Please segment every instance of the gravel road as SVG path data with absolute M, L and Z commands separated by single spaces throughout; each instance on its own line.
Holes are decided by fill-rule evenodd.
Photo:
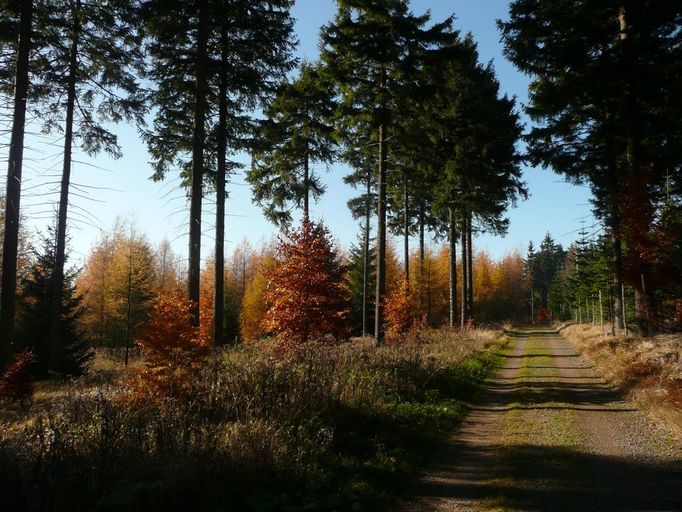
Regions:
M 626 401 L 584 361 L 557 332 L 546 329 L 520 331 L 514 337 L 511 350 L 504 354 L 503 365 L 457 433 L 436 455 L 431 467 L 422 480 L 417 498 L 404 509 L 414 511 L 682 511 L 682 442 L 655 426 L 644 413 Z

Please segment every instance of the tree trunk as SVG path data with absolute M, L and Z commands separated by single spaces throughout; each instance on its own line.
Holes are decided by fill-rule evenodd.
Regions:
M 623 77 L 625 84 L 623 96 L 623 119 L 626 147 L 626 158 L 629 177 L 639 186 L 644 187 L 645 198 L 639 206 L 643 206 L 650 202 L 647 180 L 643 179 L 640 158 L 640 136 L 638 132 L 639 118 L 637 111 L 636 99 L 634 95 L 634 78 L 631 72 L 634 59 L 632 48 L 633 40 L 631 36 L 627 10 L 624 6 L 620 6 L 618 19 L 620 30 L 619 36 L 622 43 L 625 62 L 622 67 L 628 75 Z M 636 309 L 635 307 L 636 320 L 641 334 L 645 336 L 649 334 L 651 329 L 650 320 L 650 290 L 641 284 L 642 279 L 636 278 L 633 283 L 635 291 Z M 643 276 L 648 275 L 648 262 L 638 256 L 638 266 Z M 648 237 L 648 233 L 641 232 L 634 235 L 642 240 Z M 625 225 L 631 224 L 625 219 Z M 634 244 L 640 240 L 632 240 Z
M 371 172 L 368 172 L 366 186 L 366 202 L 364 236 L 363 259 L 363 272 L 362 323 L 362 333 L 363 337 L 367 336 L 370 330 L 369 323 L 369 279 L 370 257 L 370 232 L 371 210 Z
M 419 282 L 418 286 L 419 306 L 419 313 L 421 318 L 423 315 L 423 294 L 425 249 L 425 208 L 423 202 L 420 206 L 419 217 L 419 277 L 418 275 Z
M 404 176 L 405 180 L 403 188 L 404 209 L 403 220 L 404 242 L 404 257 L 405 279 L 409 283 L 410 279 L 409 258 L 410 260 L 409 251 L 409 202 L 407 180 L 407 172 Z
M 468 294 L 467 289 L 469 281 L 468 282 L 467 247 L 466 224 L 466 213 L 464 212 L 462 216 L 461 228 L 461 239 L 460 243 L 461 247 L 462 277 L 462 290 L 461 297 L 462 301 L 461 308 L 460 325 L 462 329 L 465 327 L 468 314 L 468 309 L 467 305 L 468 299 Z
M 128 271 L 127 296 L 126 325 L 125 353 L 124 364 L 127 367 L 129 359 L 129 351 L 131 335 L 131 324 L 132 302 L 132 238 L 129 247 L 128 265 L 129 265 Z
M 377 267 L 376 285 L 375 306 L 375 339 L 378 346 L 384 345 L 384 303 L 386 288 L 386 194 L 387 186 L 386 182 L 387 166 L 387 128 L 385 122 L 382 122 L 379 127 L 379 168 L 377 184 Z
M 304 157 L 304 210 L 303 214 L 304 222 L 309 222 L 309 205 L 310 187 L 309 164 L 309 157 L 307 147 Z
M 50 349 L 48 367 L 51 372 L 58 372 L 61 349 L 61 316 L 63 293 L 68 200 L 72 159 L 74 113 L 75 101 L 78 59 L 78 45 L 80 33 L 80 0 L 77 0 L 73 9 L 72 32 L 72 38 L 69 59 L 67 94 L 63 165 L 60 189 L 60 197 L 56 231 L 55 265 L 53 273 L 51 296 L 50 323 Z
M 449 209 L 449 234 L 448 238 L 449 242 L 449 279 L 450 283 L 449 290 L 449 326 L 454 327 L 456 323 L 457 301 L 457 279 L 456 256 L 456 220 L 454 210 L 451 206 Z
M 199 4 L 198 10 L 199 22 L 197 36 L 195 79 L 195 88 L 194 125 L 192 147 L 192 168 L 189 239 L 188 292 L 188 297 L 192 303 L 192 326 L 200 326 L 200 310 L 199 306 L 200 294 L 201 239 L 203 179 L 204 165 L 205 129 L 208 55 L 207 51 L 208 31 L 208 6 L 206 0 L 202 0 Z
M 29 57 L 31 42 L 31 29 L 33 10 L 33 0 L 23 0 L 21 3 L 19 40 L 17 56 L 13 113 L 13 121 L 8 159 L 3 249 L 2 274 L 0 301 L 0 371 L 11 360 L 12 344 L 14 340 L 15 322 L 15 303 L 19 229 L 21 188 L 26 110 L 29 82 Z
M 220 67 L 218 109 L 217 146 L 216 204 L 215 270 L 214 277 L 213 331 L 213 342 L 216 347 L 224 344 L 224 256 L 225 223 L 226 179 L 227 129 L 227 65 L 228 56 L 226 44 L 227 35 L 223 30 L 222 37 L 221 63 Z
M 467 322 L 474 320 L 474 306 L 473 283 L 473 254 L 472 231 L 472 216 L 471 212 L 467 212 L 465 220 L 467 227 L 466 235 L 467 239 L 466 249 L 467 247 L 467 277 L 468 281 L 467 288 Z

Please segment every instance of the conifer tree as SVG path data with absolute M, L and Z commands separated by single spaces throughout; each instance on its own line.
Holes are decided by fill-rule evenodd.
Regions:
M 680 96 L 675 91 L 682 53 L 679 31 L 682 9 L 680 2 L 664 1 L 576 2 L 567 10 L 562 3 L 542 0 L 517 0 L 510 5 L 510 20 L 500 23 L 507 57 L 531 77 L 529 114 L 536 124 L 529 135 L 531 163 L 550 167 L 573 182 L 590 184 L 595 196 L 595 212 L 609 227 L 613 248 L 613 296 L 618 297 L 624 275 L 623 248 L 645 247 L 650 243 L 649 234 L 666 175 L 679 175 L 681 137 L 678 120 L 682 107 Z M 629 280 L 637 293 L 640 329 L 646 330 L 647 301 L 641 282 L 651 271 L 651 262 L 645 250 L 631 252 Z M 617 298 L 612 308 L 619 315 L 622 307 Z M 618 331 L 622 328 L 622 319 L 617 318 Z
M 113 0 L 94 2 L 51 0 L 37 4 L 35 16 L 36 24 L 36 55 L 32 64 L 36 69 L 33 87 L 35 97 L 39 104 L 38 114 L 46 132 L 57 130 L 64 133 L 63 160 L 56 231 L 55 272 L 52 282 L 52 316 L 50 333 L 52 345 L 50 365 L 52 371 L 57 372 L 61 347 L 59 322 L 63 282 L 69 198 L 74 146 L 79 145 L 84 152 L 92 156 L 104 151 L 114 157 L 121 157 L 121 150 L 116 137 L 107 124 L 130 119 L 142 124 L 145 108 L 136 75 L 142 62 L 136 2 Z
M 384 333 L 383 309 L 386 291 L 386 249 L 387 179 L 389 134 L 399 101 L 408 94 L 411 76 L 416 72 L 425 53 L 430 50 L 453 43 L 457 37 L 451 26 L 452 19 L 426 27 L 430 20 L 429 14 L 417 16 L 412 13 L 406 0 L 339 0 L 337 14 L 334 20 L 322 29 L 322 59 L 341 94 L 339 114 L 348 126 L 366 126 L 377 134 L 378 153 L 377 187 L 377 272 L 375 318 L 375 337 L 378 344 L 383 343 Z
M 349 257 L 347 278 L 350 304 L 349 321 L 354 335 L 365 336 L 369 334 L 371 325 L 373 325 L 373 310 L 374 292 L 368 284 L 372 282 L 375 277 L 372 267 L 375 257 L 375 251 L 365 243 L 365 236 L 361 235 L 356 243 L 351 246 Z
M 26 110 L 29 87 L 29 59 L 30 55 L 33 11 L 33 0 L 23 0 L 17 3 L 4 0 L 0 4 L 3 14 L 0 24 L 0 72 L 0 90 L 11 83 L 13 87 L 14 98 L 11 135 L 8 156 L 7 184 L 5 191 L 2 257 L 2 280 L 0 284 L 0 370 L 10 361 L 11 345 L 14 341 L 17 274 L 17 262 L 19 249 L 20 207 Z M 12 36 L 18 36 L 15 53 L 13 49 Z M 17 55 L 14 59 L 8 56 Z
M 277 84 L 291 67 L 291 59 L 293 22 L 289 12 L 293 0 L 197 0 L 186 2 L 148 0 L 145 4 L 146 30 L 151 39 L 148 48 L 152 60 L 148 76 L 155 86 L 150 97 L 157 110 L 153 127 L 144 134 L 154 161 L 154 179 L 161 180 L 171 169 L 180 169 L 190 196 L 188 296 L 194 307 L 193 323 L 199 324 L 202 199 L 207 182 L 203 175 L 212 176 L 216 192 L 216 259 L 224 259 L 224 214 L 226 177 L 231 166 L 227 159 L 228 153 L 250 148 L 249 135 L 253 130 L 250 111 L 270 98 Z M 214 340 L 220 343 L 220 317 L 222 313 L 222 265 L 218 264 L 216 279 Z
M 58 324 L 61 343 L 56 367 L 58 371 L 54 371 L 55 366 L 51 362 L 53 348 L 51 326 L 53 304 L 51 300 L 52 286 L 55 278 L 56 242 L 54 238 L 54 229 L 50 228 L 47 235 L 41 236 L 40 247 L 33 249 L 33 262 L 28 272 L 20 281 L 18 329 L 17 335 L 18 345 L 33 352 L 36 357 L 36 371 L 40 377 L 46 377 L 50 374 L 77 376 L 83 372 L 92 355 L 88 339 L 80 326 L 80 321 L 84 312 L 83 297 L 77 291 L 75 285 L 77 270 L 69 267 L 64 274 L 64 283 L 59 310 L 60 314 Z
M 334 110 L 334 94 L 330 84 L 326 81 L 319 65 L 304 62 L 300 68 L 298 77 L 292 82 L 283 85 L 267 110 L 267 118 L 260 133 L 261 143 L 255 153 L 253 165 L 246 178 L 252 186 L 254 201 L 263 207 L 266 218 L 279 226 L 288 226 L 292 221 L 291 211 L 292 205 L 302 208 L 304 219 L 309 219 L 310 198 L 318 199 L 324 191 L 324 187 L 311 167 L 314 163 L 331 164 L 335 154 L 333 131 L 330 120 Z

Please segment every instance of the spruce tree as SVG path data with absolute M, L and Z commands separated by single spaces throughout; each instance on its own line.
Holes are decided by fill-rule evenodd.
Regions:
M 26 110 L 29 85 L 29 60 L 30 54 L 33 11 L 33 0 L 22 0 L 17 6 L 15 2 L 4 0 L 0 3 L 3 12 L 0 27 L 0 88 L 5 89 L 7 85 L 12 84 L 14 91 L 12 125 L 8 159 L 7 185 L 5 192 L 2 258 L 2 280 L 0 284 L 0 370 L 10 361 L 11 345 L 14 341 L 17 274 L 17 261 L 19 249 L 19 228 L 21 211 L 20 207 Z M 13 37 L 18 37 L 15 52 Z
M 590 184 L 595 196 L 595 214 L 606 222 L 612 237 L 614 274 L 612 293 L 619 298 L 622 278 L 627 278 L 637 291 L 640 328 L 646 329 L 646 299 L 641 281 L 649 277 L 652 262 L 647 251 L 633 250 L 630 254 L 630 269 L 624 269 L 623 249 L 650 245 L 650 227 L 656 215 L 656 203 L 660 200 L 665 175 L 679 176 L 681 132 L 678 121 L 682 107 L 680 95 L 675 92 L 682 60 L 682 44 L 679 37 L 679 27 L 682 20 L 682 5 L 672 0 L 573 2 L 568 9 L 564 3 L 547 0 L 517 0 L 510 5 L 510 20 L 500 23 L 507 57 L 524 72 L 532 76 L 528 113 L 536 125 L 529 134 L 529 153 L 532 163 L 552 168 L 574 182 Z M 612 309 L 620 315 L 621 305 L 616 300 Z M 622 319 L 617 318 L 618 329 L 622 328 Z
M 279 226 L 289 226 L 292 219 L 291 213 L 292 205 L 302 208 L 304 219 L 309 219 L 310 198 L 318 199 L 325 189 L 311 167 L 315 163 L 330 164 L 335 156 L 334 131 L 330 123 L 334 108 L 334 92 L 320 70 L 320 65 L 305 62 L 301 65 L 298 77 L 290 83 L 285 83 L 269 106 L 266 119 L 259 135 L 261 142 L 254 155 L 253 167 L 246 177 L 252 186 L 254 201 L 263 207 L 266 218 Z
M 46 377 L 51 374 L 74 376 L 81 375 L 92 356 L 88 340 L 80 326 L 80 320 L 84 312 L 82 303 L 83 297 L 76 290 L 74 283 L 79 270 L 68 267 L 64 273 L 64 282 L 60 299 L 58 329 L 61 342 L 57 358 L 56 373 L 52 364 L 53 348 L 51 325 L 53 304 L 51 300 L 57 255 L 54 229 L 50 228 L 47 235 L 41 236 L 40 247 L 32 249 L 33 261 L 27 273 L 20 281 L 18 299 L 19 307 L 17 340 L 20 347 L 33 351 L 37 359 L 36 368 L 39 377 Z
M 348 284 L 350 309 L 348 318 L 353 334 L 357 336 L 365 336 L 369 334 L 369 326 L 373 324 L 373 313 L 374 291 L 366 284 L 373 281 L 375 277 L 372 265 L 375 261 L 375 251 L 370 247 L 368 253 L 365 252 L 365 236 L 361 235 L 356 243 L 351 246 L 349 255 L 347 279 Z
M 340 92 L 339 116 L 350 126 L 367 126 L 377 134 L 378 154 L 377 189 L 377 274 L 375 312 L 375 336 L 377 344 L 382 344 L 384 339 L 384 324 L 383 311 L 386 288 L 386 251 L 387 183 L 389 136 L 398 102 L 410 92 L 411 79 L 418 69 L 420 62 L 428 51 L 450 44 L 457 38 L 451 26 L 452 19 L 426 27 L 430 20 L 430 14 L 417 16 L 412 13 L 406 0 L 339 0 L 336 18 L 322 29 L 322 59 Z
M 142 62 L 138 27 L 137 2 L 114 0 L 91 3 L 80 1 L 50 0 L 36 4 L 35 21 L 35 75 L 32 94 L 39 103 L 38 115 L 47 133 L 56 130 L 64 133 L 63 160 L 56 230 L 55 265 L 52 294 L 53 307 L 49 310 L 52 316 L 50 333 L 52 345 L 50 365 L 53 372 L 57 372 L 61 347 L 59 320 L 64 273 L 69 197 L 74 146 L 78 144 L 85 153 L 92 156 L 104 151 L 114 157 L 122 156 L 117 138 L 107 124 L 126 120 L 143 121 L 144 105 L 136 75 Z
M 153 179 L 160 180 L 171 170 L 179 169 L 190 198 L 189 268 L 188 297 L 195 303 L 193 321 L 199 323 L 198 301 L 200 296 L 201 208 L 204 190 L 208 184 L 205 175 L 211 176 L 217 194 L 216 209 L 216 260 L 224 260 L 224 214 L 226 177 L 232 167 L 226 156 L 242 149 L 251 149 L 250 141 L 253 128 L 250 112 L 271 97 L 276 85 L 291 67 L 291 59 L 293 22 L 290 16 L 291 0 L 264 1 L 228 0 L 196 0 L 187 2 L 145 1 L 144 17 L 149 38 L 148 51 L 151 58 L 147 76 L 153 84 L 150 100 L 157 109 L 153 126 L 143 134 L 153 158 L 154 171 Z M 216 279 L 214 341 L 220 343 L 223 290 L 220 264 Z

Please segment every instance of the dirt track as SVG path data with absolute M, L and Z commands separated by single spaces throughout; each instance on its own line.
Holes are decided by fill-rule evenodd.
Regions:
M 561 336 L 550 330 L 522 331 L 515 338 L 513 347 L 504 357 L 504 365 L 463 424 L 459 432 L 438 454 L 430 470 L 424 477 L 419 489 L 419 495 L 406 511 L 501 511 L 682 511 L 682 443 L 653 425 L 643 413 L 627 402 L 588 366 Z

